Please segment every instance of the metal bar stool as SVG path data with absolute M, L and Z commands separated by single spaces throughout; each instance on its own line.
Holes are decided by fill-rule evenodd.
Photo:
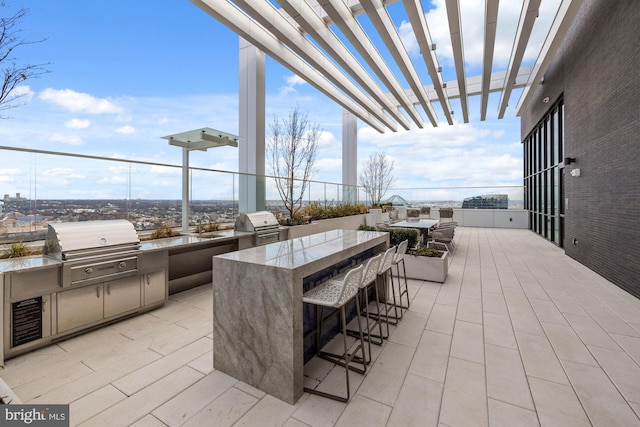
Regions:
M 359 290 L 361 294 L 360 304 L 356 308 L 360 313 L 361 317 L 364 309 L 366 321 L 363 331 L 363 337 L 368 343 L 368 359 L 364 361 L 368 364 L 371 362 L 371 342 L 377 345 L 381 345 L 383 341 L 382 323 L 380 317 L 374 318 L 369 314 L 369 290 L 373 285 L 374 291 L 374 301 L 376 305 L 376 312 L 380 312 L 380 308 L 378 290 L 376 283 L 380 261 L 382 260 L 383 254 L 381 253 L 368 260 L 364 268 L 362 279 L 359 285 Z M 348 335 L 355 336 L 359 331 L 348 330 Z M 380 334 L 373 334 L 372 331 L 377 326 Z M 372 329 L 372 319 L 374 323 Z
M 403 316 L 403 310 L 408 310 L 410 303 L 408 291 L 408 285 L 406 273 L 406 267 L 405 263 L 404 258 L 406 254 L 408 246 L 408 240 L 403 240 L 397 247 L 393 260 L 392 264 L 396 266 L 397 275 L 398 279 L 398 292 L 399 294 L 398 299 L 397 306 L 400 310 L 400 318 L 404 317 Z M 401 262 L 403 267 L 404 285 L 403 289 L 402 284 L 400 278 L 400 270 L 399 266 Z M 402 299 L 403 295 L 406 295 L 406 305 L 402 305 Z M 394 304 L 396 302 L 394 298 Z
M 304 303 L 316 305 L 317 329 L 316 335 L 317 355 L 335 364 L 345 367 L 347 395 L 346 397 L 305 387 L 307 392 L 347 403 L 350 399 L 349 369 L 365 374 L 366 370 L 364 343 L 359 310 L 356 310 L 358 322 L 359 334 L 356 347 L 352 354 L 349 353 L 349 347 L 347 341 L 346 312 L 345 307 L 347 303 L 355 298 L 357 304 L 359 307 L 359 284 L 361 283 L 364 266 L 360 265 L 348 271 L 343 280 L 328 280 L 305 292 L 302 299 Z M 334 308 L 340 312 L 344 351 L 342 355 L 321 351 L 321 342 L 324 307 Z M 350 365 L 352 359 L 362 361 L 362 370 Z M 362 355 L 361 359 L 354 356 L 359 350 Z
M 389 274 L 391 271 L 393 259 L 397 248 L 394 246 L 386 250 L 380 263 L 378 271 L 378 276 L 382 276 L 385 285 L 383 286 L 384 294 L 382 298 L 384 309 L 384 315 L 380 310 L 374 315 L 371 317 L 378 318 L 382 317 L 386 324 L 386 334 L 381 337 L 386 340 L 389 336 L 389 324 L 396 325 L 399 318 L 397 312 L 397 308 L 395 305 L 395 289 L 393 285 L 393 275 Z M 389 302 L 388 291 L 389 287 L 391 288 L 393 297 L 393 302 Z M 389 313 L 389 306 L 394 307 L 395 312 L 395 316 L 391 316 Z M 390 286 L 386 286 L 388 278 L 390 279 Z

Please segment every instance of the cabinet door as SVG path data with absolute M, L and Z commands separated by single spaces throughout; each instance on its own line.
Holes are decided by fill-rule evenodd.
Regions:
M 144 295 L 144 305 L 149 305 L 163 301 L 167 298 L 167 283 L 166 270 L 162 269 L 154 272 L 146 273 L 142 275 Z
M 103 285 L 99 284 L 70 290 L 66 290 L 57 294 L 57 317 L 58 333 L 64 332 L 78 327 L 88 325 L 103 319 Z
M 132 276 L 104 283 L 104 319 L 108 318 L 125 312 L 139 308 L 141 304 L 140 287 L 139 276 Z

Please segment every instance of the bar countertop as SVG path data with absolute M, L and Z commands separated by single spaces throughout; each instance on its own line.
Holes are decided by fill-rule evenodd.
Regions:
M 302 268 L 318 260 L 324 259 L 334 254 L 357 247 L 363 243 L 372 241 L 377 238 L 387 238 L 387 233 L 382 232 L 338 229 L 274 243 L 219 255 L 215 258 L 231 260 L 241 263 L 253 264 L 291 270 Z

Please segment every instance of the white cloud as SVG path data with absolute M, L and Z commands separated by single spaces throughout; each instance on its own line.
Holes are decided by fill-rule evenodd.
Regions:
M 65 122 L 65 126 L 72 129 L 81 129 L 88 128 L 90 125 L 90 121 L 87 119 L 79 119 L 75 118 Z
M 293 74 L 286 77 L 286 85 L 279 88 L 278 92 L 281 97 L 285 96 L 291 93 L 296 91 L 295 87 L 299 85 L 303 85 L 307 82 L 297 75 Z
M 123 113 L 123 109 L 111 100 L 103 98 L 97 98 L 89 94 L 79 92 L 69 89 L 55 90 L 57 89 L 47 88 L 40 93 L 39 98 L 45 101 L 64 108 L 72 112 L 82 112 L 92 114 L 119 114 Z
M 115 131 L 120 134 L 126 134 L 124 135 L 136 133 L 135 132 L 135 128 L 129 125 L 125 125 L 116 129 Z
M 182 172 L 181 168 L 177 168 L 162 166 L 157 166 L 155 165 L 151 167 L 151 172 L 155 174 L 162 175 L 180 175 Z
M 127 179 L 125 177 L 117 176 L 112 176 L 110 177 L 106 177 L 102 178 L 97 181 L 96 182 L 100 184 L 119 184 L 126 183 Z
M 157 122 L 158 125 L 164 125 L 169 123 L 169 119 L 166 117 L 162 117 L 158 119 Z
M 23 101 L 27 101 L 31 100 L 34 94 L 34 93 L 28 85 L 21 85 L 14 88 L 14 89 L 11 94 L 13 98 L 21 97 Z
M 84 176 L 77 173 L 71 168 L 53 168 L 51 169 L 45 170 L 40 174 L 43 176 L 61 178 L 66 180 L 71 179 L 84 179 Z
M 407 52 L 412 56 L 416 56 L 420 55 L 420 49 L 412 27 L 410 22 L 403 20 L 400 25 L 398 29 L 399 35 Z
M 83 139 L 75 135 L 53 134 L 54 135 L 49 135 L 45 138 L 51 142 L 62 143 L 70 145 L 84 145 Z

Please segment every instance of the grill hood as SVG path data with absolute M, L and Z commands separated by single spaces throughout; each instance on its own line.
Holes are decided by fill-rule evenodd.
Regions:
M 43 252 L 47 256 L 60 260 L 64 260 L 130 251 L 140 249 L 140 240 L 132 223 L 126 220 L 101 220 L 99 221 L 87 221 L 67 223 L 56 223 L 48 225 L 47 236 Z
M 256 232 L 264 230 L 270 230 L 277 229 L 279 226 L 277 219 L 271 212 L 265 211 L 257 211 L 259 212 L 247 213 L 240 213 L 235 224 L 235 228 L 237 231 Z

